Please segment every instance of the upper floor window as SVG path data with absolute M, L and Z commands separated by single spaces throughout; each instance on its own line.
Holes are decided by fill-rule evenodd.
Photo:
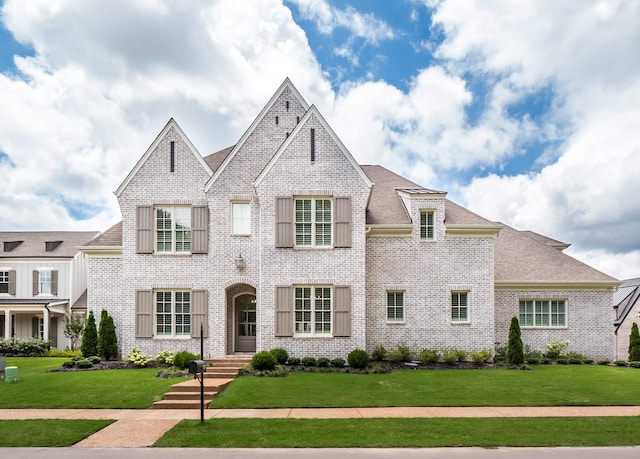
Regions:
M 469 322 L 469 311 L 468 292 L 451 292 L 451 321 L 461 323 Z
M 251 232 L 251 206 L 249 202 L 232 202 L 231 206 L 232 220 L 232 234 L 237 235 L 249 235 Z
M 47 270 L 45 271 L 39 271 L 39 289 L 38 287 L 39 294 L 50 295 L 52 292 L 52 280 L 51 271 Z
M 295 333 L 315 335 L 324 334 L 331 334 L 331 324 L 332 308 L 331 287 L 323 286 L 300 286 L 295 288 L 294 308 L 295 320 Z
M 190 207 L 166 206 L 168 207 L 156 207 L 156 216 L 155 220 L 156 226 L 156 251 L 165 253 L 184 252 L 191 252 L 191 211 Z
M 156 335 L 161 336 L 189 336 L 191 332 L 191 291 L 185 291 L 161 290 L 163 291 L 156 291 L 156 308 L 155 312 L 156 324 Z
M 9 293 L 9 271 L 0 271 L 0 294 L 5 293 Z
M 522 327 L 566 327 L 566 302 L 563 300 L 521 300 L 519 304 L 519 322 Z
M 404 322 L 405 318 L 404 309 L 404 292 L 400 291 L 387 291 L 387 322 Z
M 295 246 L 332 246 L 332 199 L 304 198 L 302 199 L 295 199 Z
M 434 240 L 434 211 L 430 210 L 420 210 L 420 240 Z

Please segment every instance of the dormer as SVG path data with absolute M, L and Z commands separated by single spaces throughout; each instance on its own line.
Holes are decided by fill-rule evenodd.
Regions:
M 62 244 L 63 241 L 59 240 L 57 241 L 46 241 L 45 244 L 45 251 L 47 252 L 51 252 L 53 251 Z
M 5 241 L 4 244 L 4 252 L 11 252 L 23 243 L 23 241 Z

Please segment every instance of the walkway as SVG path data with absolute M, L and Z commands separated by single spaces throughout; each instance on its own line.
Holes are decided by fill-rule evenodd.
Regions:
M 434 417 L 473 418 L 504 417 L 572 417 L 613 416 L 640 416 L 640 406 L 570 406 L 566 407 L 394 407 L 372 408 L 292 408 L 270 409 L 205 409 L 204 414 L 205 419 L 220 418 L 325 418 L 415 418 Z M 112 419 L 116 422 L 76 444 L 75 447 L 145 447 L 151 445 L 182 419 L 200 419 L 200 410 L 127 410 L 105 409 L 0 409 L 0 420 L 35 419 Z

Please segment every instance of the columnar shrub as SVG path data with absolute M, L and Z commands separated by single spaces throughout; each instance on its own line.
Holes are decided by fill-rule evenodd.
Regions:
M 521 338 L 521 334 L 518 319 L 517 317 L 513 317 L 511 321 L 508 338 L 507 351 L 507 363 L 511 365 L 521 365 L 524 363 L 523 344 Z
M 355 349 L 348 354 L 348 362 L 350 367 L 357 368 L 364 368 L 369 364 L 370 358 L 367 352 L 361 349 Z
M 275 370 L 277 362 L 276 359 L 271 352 L 265 351 L 260 351 L 253 356 L 251 364 L 254 369 L 258 371 L 266 371 Z
M 115 325 L 112 318 L 104 308 L 101 314 L 101 318 L 98 330 L 98 354 L 105 360 L 111 360 L 116 358 L 118 353 Z
M 629 361 L 632 362 L 636 361 L 640 361 L 640 335 L 637 323 L 634 322 L 631 329 L 629 347 L 628 349 L 629 353 Z
M 85 357 L 93 356 L 98 354 L 97 346 L 98 344 L 98 340 L 96 324 L 94 315 L 92 311 L 90 311 L 85 326 L 82 336 L 82 342 L 81 347 L 82 355 Z

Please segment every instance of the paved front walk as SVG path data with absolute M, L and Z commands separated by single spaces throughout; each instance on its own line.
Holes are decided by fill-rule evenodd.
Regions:
M 612 416 L 640 416 L 640 406 L 569 406 L 565 407 L 394 407 L 372 408 L 292 408 L 270 409 L 205 409 L 204 414 L 205 419 L 220 418 L 379 418 L 423 418 L 427 417 L 476 418 L 505 417 L 573 417 Z M 200 410 L 163 410 L 69 409 L 0 409 L 0 420 L 35 419 L 112 419 L 116 422 L 78 443 L 75 447 L 143 447 L 151 445 L 182 419 L 200 419 Z

